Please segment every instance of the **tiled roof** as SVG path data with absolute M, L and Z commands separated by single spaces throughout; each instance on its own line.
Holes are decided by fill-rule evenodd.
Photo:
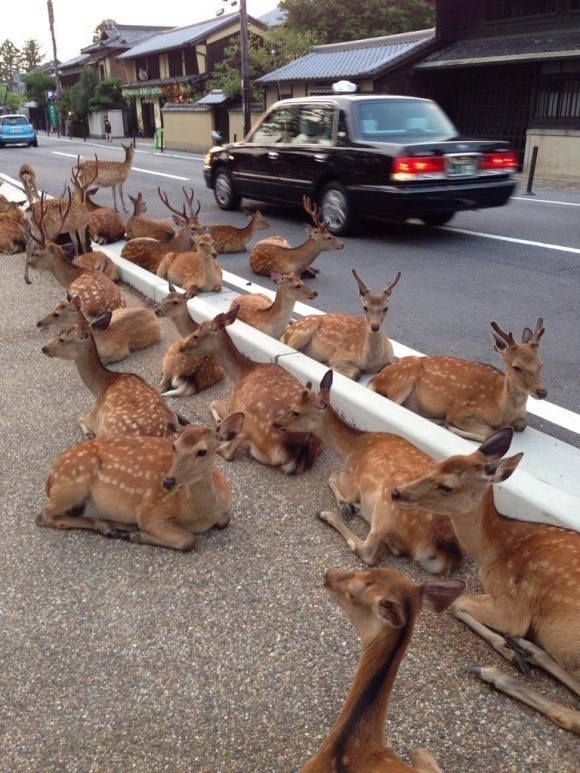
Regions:
M 456 66 L 480 62 L 503 61 L 513 59 L 518 61 L 548 59 L 552 53 L 559 58 L 564 54 L 571 56 L 580 56 L 580 28 L 570 30 L 520 35 L 460 40 L 426 57 L 417 67 L 421 69 Z
M 86 64 L 86 63 L 90 58 L 90 54 L 80 54 L 73 58 L 64 62 L 59 65 L 59 69 L 61 70 L 69 68 L 80 67 Z
M 227 100 L 225 93 L 220 89 L 214 89 L 202 98 L 195 103 L 201 105 L 211 105 L 222 104 Z
M 281 24 L 285 21 L 287 16 L 287 12 L 278 7 L 258 17 L 259 21 L 268 26 L 277 26 Z
M 432 42 L 435 38 L 435 29 L 428 29 L 415 32 L 362 40 L 313 47 L 308 54 L 274 71 L 256 79 L 256 83 L 266 84 L 268 83 L 370 76 L 387 68 L 403 57 L 415 52 L 421 47 Z
M 112 24 L 106 27 L 100 40 L 93 43 L 88 46 L 81 49 L 82 53 L 91 53 L 101 51 L 104 49 L 127 49 L 137 45 L 155 36 L 173 28 L 166 26 L 120 25 L 116 24 Z

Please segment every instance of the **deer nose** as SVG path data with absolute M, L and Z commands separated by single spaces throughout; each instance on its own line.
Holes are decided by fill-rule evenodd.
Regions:
M 536 391 L 536 395 L 537 399 L 545 399 L 547 396 L 548 392 L 547 388 L 538 388 Z
M 165 489 L 170 490 L 174 488 L 176 483 L 176 479 L 174 478 L 165 477 L 163 480 L 162 484 Z
M 394 488 L 391 492 L 391 498 L 392 500 L 397 501 L 401 499 L 401 492 L 396 488 Z
M 372 332 L 376 333 L 377 332 L 380 330 L 380 326 L 378 324 L 374 323 L 375 324 L 371 324 L 370 328 Z

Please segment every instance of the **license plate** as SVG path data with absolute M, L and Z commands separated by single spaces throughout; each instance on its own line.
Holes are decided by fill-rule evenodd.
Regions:
M 472 176 L 477 174 L 477 158 L 473 156 L 448 156 L 446 159 L 446 174 L 451 177 L 468 176 Z

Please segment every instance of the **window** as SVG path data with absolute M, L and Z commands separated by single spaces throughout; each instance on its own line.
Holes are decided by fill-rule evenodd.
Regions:
M 299 110 L 297 119 L 298 133 L 292 140 L 292 144 L 315 144 L 332 145 L 332 128 L 333 116 L 334 110 L 330 107 L 314 106 L 312 107 L 304 107 Z
M 534 16 L 538 16 L 555 13 L 556 9 L 557 0 L 487 0 L 486 7 L 486 21 L 496 21 Z
M 573 120 L 577 123 L 580 118 L 580 66 L 573 62 L 546 64 L 542 66 L 542 73 L 538 87 L 534 113 L 534 118 L 569 121 Z
M 389 99 L 391 100 L 369 100 L 358 105 L 358 116 L 359 134 L 361 138 L 371 141 L 405 141 L 409 139 L 434 138 L 438 136 L 452 136 L 457 132 L 443 111 L 434 103 L 429 102 Z
M 299 134 L 295 111 L 288 107 L 277 109 L 270 113 L 256 130 L 249 142 L 261 144 L 284 143 L 289 142 Z
M 169 77 L 178 77 L 183 75 L 182 54 L 182 50 L 172 50 L 168 52 L 168 61 Z

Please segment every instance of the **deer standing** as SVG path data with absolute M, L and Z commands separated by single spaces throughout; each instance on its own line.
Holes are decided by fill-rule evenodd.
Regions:
M 158 189 L 159 195 L 164 204 L 174 213 L 172 219 L 181 229 L 168 241 L 160 242 L 147 237 L 141 237 L 132 239 L 125 244 L 120 253 L 122 257 L 156 274 L 163 257 L 170 252 L 187 252 L 193 249 L 195 237 L 200 231 L 198 216 L 201 205 L 198 200 L 197 210 L 193 210 L 193 189 L 189 193 L 184 189 L 187 205 L 189 209 L 189 214 L 186 213 L 186 203 L 180 212 L 169 204 L 167 194 Z
M 243 415 L 237 414 L 225 419 L 215 431 L 199 425 L 189 425 L 172 444 L 160 438 L 146 437 L 105 437 L 77 444 L 58 456 L 46 483 L 47 502 L 36 520 L 37 525 L 63 529 L 79 528 L 97 531 L 109 537 L 122 537 L 131 542 L 187 551 L 194 547 L 197 534 L 207 531 L 214 526 L 221 529 L 228 526 L 231 491 L 225 475 L 215 464 L 215 452 L 219 445 L 239 432 L 243 422 Z M 93 502 L 98 514 L 96 518 L 85 517 L 82 512 L 89 499 Z
M 258 209 L 253 212 L 245 211 L 246 215 L 250 218 L 246 226 L 241 228 L 226 224 L 215 224 L 206 226 L 209 230 L 214 241 L 215 247 L 219 254 L 228 254 L 245 252 L 247 249 L 247 244 L 253 237 L 257 231 L 270 228 L 268 221 Z
M 397 571 L 385 569 L 376 569 L 366 572 L 327 571 L 325 578 L 325 587 L 331 598 L 341 606 L 358 630 L 361 639 L 362 651 L 353 682 L 338 717 L 317 753 L 301 769 L 301 773 L 327 773 L 338 771 L 353 773 L 402 773 L 406 771 L 425 773 L 442 773 L 431 754 L 422 749 L 411 750 L 411 766 L 405 762 L 384 744 L 384 728 L 389 700 L 399 667 L 412 639 L 415 621 L 424 606 L 440 614 L 463 592 L 465 584 L 459 580 L 440 582 L 429 581 L 421 584 L 413 582 Z
M 99 357 L 103 365 L 117 362 L 129 356 L 132 352 L 142 349 L 159 342 L 162 336 L 161 326 L 153 310 L 140 306 L 116 309 L 110 312 L 110 321 L 106 328 L 93 331 Z M 70 299 L 66 299 L 59 302 L 52 312 L 37 322 L 39 328 L 54 328 L 57 324 L 61 330 L 86 319 L 82 311 L 82 301 L 77 295 Z
M 504 516 L 496 509 L 492 485 L 509 479 L 524 454 L 502 458 L 509 449 L 514 428 L 506 427 L 494 432 L 471 454 L 454 456 L 435 464 L 420 478 L 393 488 L 390 498 L 401 508 L 449 516 L 462 547 L 476 561 L 484 593 L 479 595 L 465 595 L 452 605 L 452 613 L 489 642 L 508 660 L 517 663 L 523 659 L 539 665 L 580 695 L 580 533 L 556 526 L 526 522 Z M 514 686 L 514 681 L 497 670 L 473 669 L 478 676 L 542 712 L 561 727 L 580 733 L 580 713 L 546 700 L 536 692 L 524 686 Z M 538 648 L 516 638 L 530 636 Z
M 235 385 L 227 400 L 212 401 L 209 408 L 216 422 L 233 412 L 243 412 L 245 416 L 244 427 L 240 435 L 220 451 L 226 460 L 232 460 L 240 446 L 247 445 L 253 458 L 264 464 L 280 467 L 285 474 L 301 474 L 310 468 L 321 451 L 322 444 L 317 437 L 309 433 L 298 432 L 280 433 L 274 429 L 273 424 L 297 399 L 303 389 L 299 381 L 276 364 L 254 362 L 237 349 L 226 330 L 236 319 L 237 307 L 202 323 L 183 343 L 179 351 L 184 354 L 214 354 Z
M 175 235 L 175 230 L 171 223 L 163 220 L 158 220 L 150 218 L 146 218 L 142 216 L 147 210 L 147 205 L 140 191 L 136 198 L 128 194 L 133 206 L 133 213 L 125 225 L 125 235 L 128 240 L 141 237 L 146 237 L 153 238 L 160 242 L 170 241 Z
M 450 521 L 442 515 L 429 517 L 417 510 L 401 510 L 391 498 L 391 489 L 400 482 L 409 481 L 432 466 L 433 461 L 429 456 L 405 439 L 390 433 L 362 431 L 345 421 L 330 404 L 330 391 L 334 372 L 328 371 L 322 379 L 318 395 L 307 386 L 293 406 L 273 424 L 278 430 L 310 432 L 321 438 L 324 444 L 330 446 L 343 460 L 343 471 L 331 475 L 328 482 L 341 514 L 330 511 L 321 511 L 318 516 L 340 533 L 349 547 L 366 565 L 376 565 L 383 544 L 394 556 L 408 555 L 425 570 L 435 574 L 446 574 L 457 568 L 461 560 L 461 552 Z M 346 524 L 342 516 L 349 518 L 355 513 L 369 523 L 370 531 L 365 539 L 359 538 Z
M 380 292 L 376 293 L 371 292 L 358 275 L 355 269 L 351 270 L 358 285 L 364 312 L 363 319 L 348 314 L 336 313 L 306 316 L 287 329 L 282 338 L 283 342 L 318 361 L 326 364 L 351 379 L 358 380 L 362 373 L 375 373 L 394 360 L 393 346 L 382 325 L 386 315 L 392 291 L 400 279 L 401 272 L 397 272 L 395 279 Z
M 22 164 L 19 169 L 18 175 L 26 196 L 29 206 L 31 206 L 40 199 L 40 194 L 38 188 L 38 184 L 36 172 L 30 164 Z
M 283 273 L 274 268 L 271 273 L 271 279 L 277 286 L 274 301 L 264 293 L 247 293 L 236 296 L 231 303 L 229 308 L 238 307 L 238 319 L 275 338 L 279 339 L 291 320 L 295 302 L 315 299 L 319 293 L 310 289 L 295 273 Z
M 114 210 L 118 212 L 117 201 L 117 192 L 118 190 L 124 212 L 128 211 L 124 202 L 123 187 L 130 172 L 134 155 L 134 147 L 132 143 L 126 144 L 121 143 L 124 150 L 124 158 L 123 162 L 115 161 L 107 161 L 100 159 L 95 155 L 95 160 L 85 160 L 78 164 L 80 182 L 88 188 L 90 179 L 90 184 L 100 188 L 112 188 Z
M 156 273 L 163 278 L 167 278 L 169 282 L 186 290 L 195 285 L 198 292 L 220 292 L 223 284 L 222 268 L 217 260 L 218 253 L 210 233 L 202 233 L 195 236 L 195 250 L 183 252 L 167 252 L 162 259 Z
M 405 357 L 387 366 L 373 378 L 369 385 L 372 390 L 415 412 L 444 425 L 454 433 L 466 438 L 481 441 L 496 429 L 509 425 L 517 431 L 523 431 L 526 426 L 525 414 L 528 395 L 540 400 L 547 396 L 547 388 L 541 376 L 542 362 L 539 355 L 540 340 L 544 332 L 543 319 L 538 317 L 534 331 L 524 327 L 521 344 L 514 340 L 513 335 L 502 330 L 496 322 L 491 323 L 491 337 L 494 348 L 504 362 L 504 373 L 489 365 L 445 356 Z
M 292 248 L 280 237 L 273 237 L 259 241 L 253 247 L 249 256 L 249 265 L 254 273 L 264 276 L 269 276 L 273 268 L 282 272 L 314 277 L 319 270 L 310 266 L 322 251 L 327 251 L 343 249 L 344 245 L 328 231 L 326 224 L 321 220 L 319 209 L 305 196 L 302 203 L 306 211 L 312 218 L 315 227 L 306 226 L 307 240 L 299 246 Z
M 178 433 L 183 420 L 167 406 L 159 392 L 144 379 L 133 373 L 112 371 L 106 368 L 100 360 L 91 327 L 98 330 L 102 324 L 107 327 L 109 320 L 106 314 L 103 323 L 98 319 L 90 325 L 84 319 L 71 326 L 42 348 L 42 352 L 47 356 L 74 361 L 82 381 L 96 398 L 93 409 L 79 417 L 79 423 L 86 438 L 108 435 L 147 435 L 169 439 L 174 439 Z

